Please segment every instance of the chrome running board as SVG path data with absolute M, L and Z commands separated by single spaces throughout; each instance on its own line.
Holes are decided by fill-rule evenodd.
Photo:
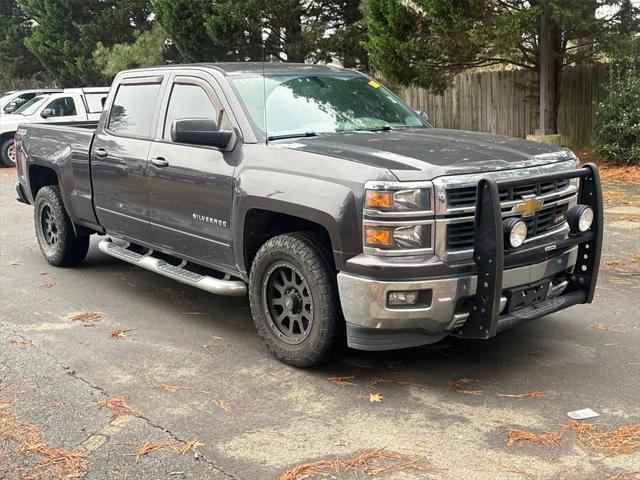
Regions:
M 99 249 L 106 254 L 180 282 L 206 291 L 214 294 L 232 296 L 241 296 L 246 295 L 247 287 L 245 283 L 240 280 L 231 280 L 228 274 L 222 279 L 197 273 L 184 268 L 187 262 L 183 261 L 180 265 L 176 266 L 158 258 L 153 257 L 153 250 L 149 250 L 147 253 L 143 254 L 138 253 L 128 248 L 129 244 L 125 246 L 116 245 L 111 239 L 105 239 L 99 242 Z

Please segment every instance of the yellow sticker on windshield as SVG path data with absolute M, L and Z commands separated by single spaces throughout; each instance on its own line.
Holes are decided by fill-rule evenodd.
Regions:
M 374 80 L 372 80 L 367 84 L 370 86 L 377 89 L 378 88 L 380 87 L 380 84 Z

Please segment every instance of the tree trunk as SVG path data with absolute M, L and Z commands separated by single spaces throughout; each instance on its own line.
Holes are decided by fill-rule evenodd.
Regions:
M 541 29 L 539 43 L 539 63 L 538 68 L 541 99 L 540 108 L 545 110 L 541 114 L 540 134 L 558 134 L 558 108 L 560 96 L 562 61 L 562 32 L 556 20 L 544 15 L 541 21 Z

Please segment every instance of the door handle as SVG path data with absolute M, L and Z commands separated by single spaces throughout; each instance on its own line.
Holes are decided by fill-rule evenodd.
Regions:
M 95 154 L 99 157 L 106 157 L 108 156 L 108 152 L 104 149 L 102 148 L 98 148 L 95 152 Z
M 157 167 L 164 167 L 169 166 L 169 162 L 165 159 L 162 157 L 156 157 L 158 158 L 151 159 L 150 163 Z

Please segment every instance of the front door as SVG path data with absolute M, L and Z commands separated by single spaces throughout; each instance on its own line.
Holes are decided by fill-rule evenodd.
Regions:
M 163 76 L 141 77 L 121 81 L 110 108 L 108 118 L 103 119 L 104 124 L 99 127 L 91 152 L 91 161 L 94 197 L 97 217 L 108 233 L 120 237 L 149 244 L 152 240 L 150 229 L 148 186 L 147 188 L 148 158 L 154 126 L 155 112 L 159 102 Z
M 212 86 L 216 82 L 203 74 L 199 76 L 195 72 L 193 76 L 175 76 L 166 91 L 162 119 L 162 125 L 158 125 L 157 136 L 149 153 L 149 187 L 151 228 L 155 244 L 167 250 L 212 266 L 234 267 L 231 243 L 231 220 L 233 177 L 235 153 L 222 151 L 217 148 L 173 143 L 171 136 L 171 125 L 175 120 L 200 118 L 215 119 L 220 129 L 232 129 L 216 90 Z
M 76 122 L 77 121 L 86 120 L 83 110 L 79 103 L 79 97 L 75 96 L 64 96 L 55 99 L 46 104 L 41 113 L 47 111 L 48 115 L 44 117 L 41 121 L 49 123 Z

